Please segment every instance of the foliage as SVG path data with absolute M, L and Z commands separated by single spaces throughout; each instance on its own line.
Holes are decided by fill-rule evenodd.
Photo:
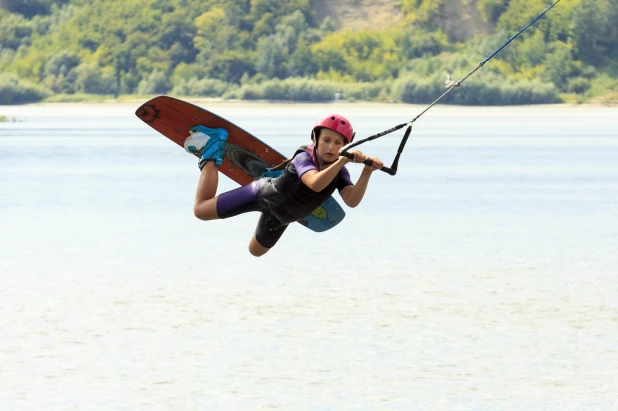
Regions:
M 0 74 L 0 105 L 29 103 L 38 101 L 46 97 L 49 93 L 44 89 L 19 80 L 17 76 L 13 74 Z
M 393 99 L 391 91 L 391 82 L 381 81 L 382 82 L 360 83 L 345 83 L 341 84 L 339 91 L 342 95 L 343 99 L 350 101 L 354 101 L 358 100 L 365 101 L 390 101 Z
M 69 103 L 92 102 L 102 102 L 108 100 L 114 99 L 114 95 L 96 94 L 72 93 L 70 94 L 55 94 L 50 96 L 45 99 L 45 102 L 58 103 Z
M 578 94 L 582 94 L 589 90 L 591 86 L 590 80 L 582 77 L 576 77 L 569 80 L 568 87 L 568 91 Z
M 138 86 L 138 94 L 142 95 L 163 94 L 167 93 L 172 87 L 172 86 L 164 72 L 160 71 L 153 71 L 150 75 L 146 77 L 141 80 Z
M 445 3 L 446 0 L 401 0 L 401 9 L 407 14 L 407 21 L 415 24 L 426 29 L 435 30 L 437 27 L 433 24 L 435 17 L 439 14 L 441 6 Z
M 598 66 L 604 65 L 618 57 L 618 29 L 615 24 L 618 20 L 618 0 L 581 0 L 574 16 L 574 26 L 572 32 L 574 41 L 575 57 L 586 63 Z
M 20 14 L 29 17 L 41 14 L 49 14 L 54 5 L 58 5 L 66 3 L 69 0 L 3 0 L 2 7 L 11 12 Z
M 200 80 L 196 77 L 191 77 L 193 78 L 179 80 L 172 91 L 173 94 L 177 95 L 188 96 L 211 97 L 221 97 L 228 92 L 234 90 L 237 86 L 220 80 L 204 78 Z
M 322 40 L 311 47 L 311 53 L 319 71 L 343 74 L 350 73 L 353 79 L 360 82 L 367 82 L 379 80 L 396 78 L 400 70 L 405 63 L 400 44 L 406 44 L 403 38 L 407 33 L 401 30 L 373 31 L 346 31 L 327 34 Z M 404 51 L 409 55 L 415 55 L 414 49 L 415 43 L 409 41 L 409 49 Z M 421 45 L 418 50 L 425 50 L 425 45 Z M 428 47 L 428 53 L 432 48 Z
M 506 9 L 508 5 L 509 0 L 478 0 L 477 6 L 483 17 L 487 22 L 496 23 L 499 17 L 503 14 Z
M 618 78 L 608 76 L 607 74 L 601 74 L 590 81 L 591 85 L 589 92 L 592 96 L 618 95 Z
M 17 14 L 10 14 L 0 20 L 0 48 L 17 50 L 22 45 L 27 46 L 30 42 L 30 38 L 33 32 L 33 24 L 21 15 Z
M 452 92 L 444 98 L 444 102 L 450 104 L 477 105 L 507 105 L 530 104 L 546 104 L 560 102 L 558 91 L 554 85 L 536 80 L 504 80 L 494 73 L 485 76 L 473 78 L 463 84 L 456 92 Z M 393 86 L 393 94 L 402 101 L 407 103 L 424 104 L 433 102 L 435 98 L 445 91 L 442 76 L 437 76 L 421 78 L 412 76 L 400 78 Z
M 90 94 L 100 96 L 147 95 L 171 92 L 184 95 L 231 98 L 329 101 L 337 91 L 349 100 L 371 100 L 432 101 L 444 91 L 440 84 L 447 72 L 453 78 L 463 76 L 548 6 L 537 0 L 478 0 L 477 7 L 484 19 L 495 27 L 495 32 L 455 43 L 442 31 L 441 12 L 448 4 L 445 0 L 400 0 L 399 7 L 404 16 L 402 21 L 384 30 L 336 30 L 331 17 L 318 22 L 312 0 L 3 0 L 0 9 L 0 69 L 4 90 L 11 90 L 10 101 L 33 101 L 44 98 L 49 92 L 65 96 Z M 448 102 L 463 104 L 512 104 L 556 101 L 559 93 L 571 93 L 591 99 L 609 91 L 598 86 L 600 77 L 612 79 L 617 78 L 618 42 L 618 0 L 571 0 L 559 4 L 489 62 L 482 71 L 489 74 L 487 82 L 473 78 L 449 97 Z
M 310 101 L 314 102 L 323 101 L 333 101 L 337 87 L 336 83 L 300 78 L 289 78 L 281 81 L 273 80 L 265 81 L 259 84 L 245 84 L 233 95 L 237 98 L 248 100 L 278 100 L 301 101 Z

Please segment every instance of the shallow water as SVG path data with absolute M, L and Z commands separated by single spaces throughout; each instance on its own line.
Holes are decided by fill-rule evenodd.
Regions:
M 254 214 L 208 223 L 194 219 L 191 206 L 198 175 L 196 160 L 139 121 L 132 113 L 138 104 L 0 106 L 0 114 L 18 120 L 0 125 L 0 410 L 233 410 L 256 409 L 309 410 L 612 410 L 618 406 L 618 108 L 481 108 L 435 107 L 418 121 L 395 178 L 376 171 L 362 205 L 350 211 L 341 226 L 320 235 L 295 224 L 268 255 L 256 260 L 245 250 L 258 216 Z M 350 118 L 361 138 L 413 118 L 423 107 L 339 105 L 239 105 L 218 103 L 208 107 L 288 154 L 307 141 L 312 123 L 321 112 L 337 110 Z M 401 133 L 361 146 L 365 152 L 392 161 Z M 236 185 L 222 177 L 221 191 Z M 361 168 L 349 166 L 355 179 Z

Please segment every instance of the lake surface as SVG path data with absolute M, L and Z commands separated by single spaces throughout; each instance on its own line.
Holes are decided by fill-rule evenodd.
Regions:
M 203 222 L 193 217 L 192 203 L 199 172 L 196 159 L 139 121 L 133 113 L 139 104 L 0 106 L 0 114 L 17 121 L 0 123 L 0 410 L 318 410 L 618 410 L 618 108 L 486 108 L 434 107 L 417 122 L 395 178 L 376 171 L 364 199 L 337 228 L 318 235 L 295 223 L 271 252 L 258 260 L 246 251 L 258 217 L 250 213 L 225 221 Z M 309 139 L 309 131 L 318 115 L 335 110 L 349 117 L 361 138 L 414 118 L 424 107 L 400 105 L 251 105 L 214 103 L 202 105 L 233 121 L 288 155 Z M 391 164 L 402 131 L 359 147 Z M 235 188 L 235 183 L 222 176 L 219 191 Z M 349 165 L 354 181 L 361 166 Z

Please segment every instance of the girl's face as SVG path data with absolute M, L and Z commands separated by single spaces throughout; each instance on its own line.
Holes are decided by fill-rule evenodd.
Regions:
M 345 139 L 340 133 L 326 128 L 322 128 L 319 133 L 317 148 L 317 157 L 320 162 L 329 163 L 335 162 L 338 158 L 338 153 L 345 143 Z

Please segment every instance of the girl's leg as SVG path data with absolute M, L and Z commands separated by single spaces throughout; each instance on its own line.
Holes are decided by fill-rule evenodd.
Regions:
M 254 256 L 258 257 L 267 253 L 278 241 L 286 229 L 288 225 L 279 226 L 273 229 L 269 228 L 269 226 L 273 226 L 267 221 L 271 220 L 262 212 L 254 234 L 249 243 L 249 252 Z
M 217 166 L 222 164 L 228 137 L 228 133 L 225 129 L 221 128 L 212 129 L 201 125 L 198 125 L 190 128 L 190 134 L 183 143 L 186 151 L 193 154 L 200 156 L 200 160 L 198 164 L 201 170 L 194 206 L 194 213 L 197 218 L 204 220 L 210 220 L 219 218 L 217 211 L 217 198 L 215 196 L 218 184 L 218 171 Z
M 255 233 L 251 239 L 249 245 L 249 252 L 254 256 L 259 257 L 267 253 L 270 249 L 263 246 L 257 241 Z
M 215 196 L 218 184 L 218 169 L 214 161 L 210 161 L 202 168 L 198 184 L 194 206 L 194 213 L 196 217 L 202 220 L 209 220 L 218 219 L 219 217 L 217 213 L 217 197 Z

